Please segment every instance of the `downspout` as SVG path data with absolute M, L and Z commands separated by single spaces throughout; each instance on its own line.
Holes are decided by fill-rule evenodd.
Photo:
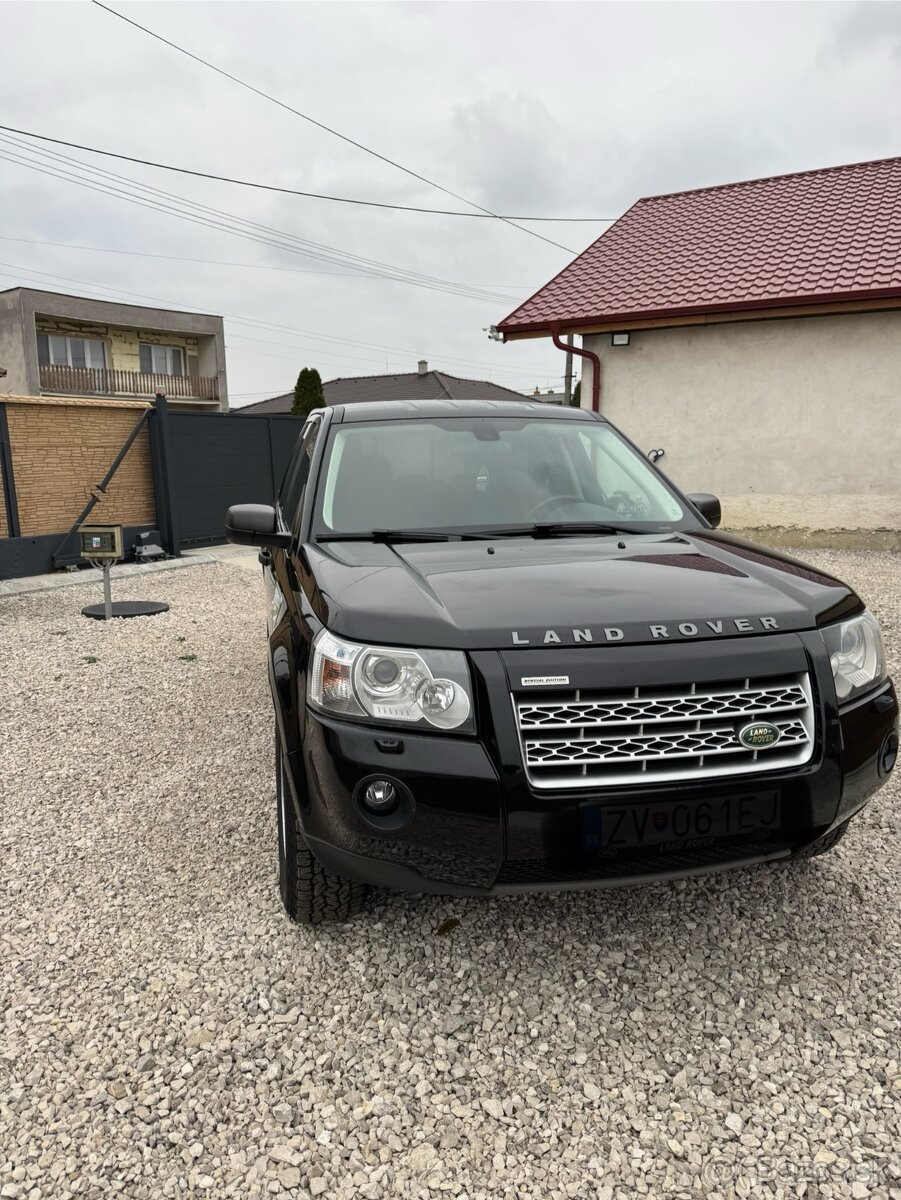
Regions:
M 567 353 L 571 352 L 590 360 L 592 365 L 591 410 L 595 412 L 600 412 L 600 399 L 601 365 L 599 356 L 593 352 L 562 342 L 559 337 L 560 329 L 560 322 L 554 322 L 549 327 L 554 345 L 559 349 Z

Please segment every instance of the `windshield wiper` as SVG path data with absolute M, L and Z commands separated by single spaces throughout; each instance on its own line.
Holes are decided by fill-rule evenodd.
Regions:
M 451 540 L 451 535 L 445 533 L 411 530 L 377 529 L 366 532 L 321 534 L 316 537 L 317 542 L 346 541 L 359 541 L 388 544 L 394 542 L 446 542 Z
M 599 535 L 617 535 L 652 532 L 647 530 L 621 527 L 599 522 L 551 522 L 508 527 L 481 531 L 483 537 L 508 537 L 525 536 L 539 538 L 598 534 Z
M 642 533 L 653 533 L 658 531 L 621 527 L 599 522 L 551 522 L 519 525 L 470 531 L 456 530 L 445 532 L 418 530 L 384 529 L 347 533 L 327 533 L 316 536 L 317 542 L 348 541 L 357 541 L 387 544 L 391 543 L 416 542 L 425 543 L 521 537 L 545 538 L 586 535 L 620 535 Z

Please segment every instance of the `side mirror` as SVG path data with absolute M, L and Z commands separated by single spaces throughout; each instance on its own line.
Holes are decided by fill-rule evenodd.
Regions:
M 278 548 L 285 548 L 290 544 L 291 535 L 278 529 L 275 509 L 271 506 L 260 504 L 244 504 L 231 506 L 227 511 L 225 519 L 226 536 L 229 542 L 234 544 Z
M 718 528 L 722 518 L 721 506 L 719 498 L 709 493 L 698 493 L 696 494 L 687 494 L 687 498 L 692 504 L 710 524 L 714 528 Z

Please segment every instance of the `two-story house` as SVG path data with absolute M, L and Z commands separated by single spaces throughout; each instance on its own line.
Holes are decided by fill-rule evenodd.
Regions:
M 2 390 L 17 396 L 55 395 L 150 399 L 157 393 L 164 393 L 175 408 L 198 411 L 228 411 L 228 401 L 223 322 L 222 317 L 95 300 L 25 288 L 15 288 L 0 292 L 0 367 L 6 370 Z

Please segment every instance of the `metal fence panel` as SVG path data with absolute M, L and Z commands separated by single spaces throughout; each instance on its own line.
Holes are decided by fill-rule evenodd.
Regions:
M 229 414 L 180 413 L 169 410 L 167 432 L 168 452 L 167 457 L 180 546 L 224 540 L 224 511 L 234 503 L 272 503 L 305 420 L 299 417 L 244 416 L 239 421 Z

